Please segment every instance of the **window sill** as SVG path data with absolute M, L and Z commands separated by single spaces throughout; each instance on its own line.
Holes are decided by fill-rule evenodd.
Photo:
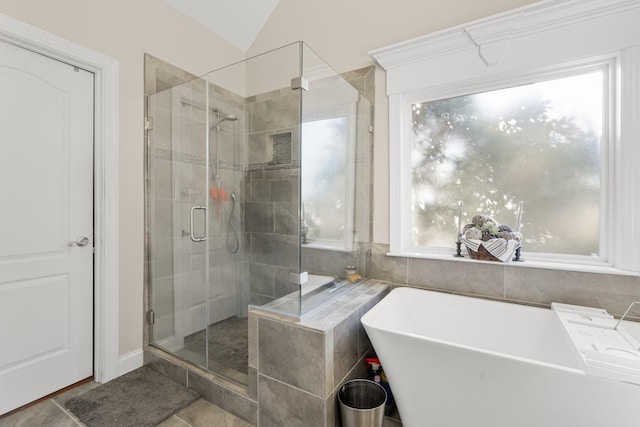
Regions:
M 607 274 L 631 276 L 640 276 L 640 272 L 623 270 L 607 265 L 579 264 L 577 263 L 559 262 L 552 262 L 540 260 L 532 260 L 526 259 L 526 252 L 523 256 L 524 261 L 505 263 L 472 259 L 466 254 L 462 257 L 455 257 L 453 253 L 429 253 L 407 252 L 398 253 L 392 252 L 387 252 L 386 256 L 448 261 L 487 264 L 498 264 L 518 268 L 522 267 L 527 268 L 534 268 L 558 270 L 602 274 Z

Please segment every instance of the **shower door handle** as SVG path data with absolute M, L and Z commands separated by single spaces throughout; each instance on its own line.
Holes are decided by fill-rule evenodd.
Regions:
M 206 232 L 207 216 L 207 208 L 202 206 L 192 206 L 190 214 L 190 237 L 193 242 L 201 242 L 207 240 Z M 196 210 L 200 210 L 204 211 L 205 219 L 205 234 L 200 237 L 196 237 L 194 229 L 194 214 Z

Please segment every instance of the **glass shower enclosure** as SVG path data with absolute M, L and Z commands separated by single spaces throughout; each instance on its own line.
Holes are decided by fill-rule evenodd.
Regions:
M 371 108 L 369 102 L 304 44 L 300 41 L 215 71 L 147 97 L 148 112 L 146 210 L 149 308 L 152 316 L 148 343 L 240 384 L 247 385 L 248 345 L 247 313 L 250 305 L 299 319 L 356 285 L 367 274 L 370 227 L 370 130 Z

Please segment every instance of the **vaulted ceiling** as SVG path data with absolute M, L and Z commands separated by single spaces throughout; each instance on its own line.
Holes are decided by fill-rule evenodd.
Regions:
M 247 51 L 278 4 L 280 0 L 165 0 L 163 1 L 243 51 Z

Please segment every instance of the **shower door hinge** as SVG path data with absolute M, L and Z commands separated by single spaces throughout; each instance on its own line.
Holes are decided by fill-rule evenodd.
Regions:
M 144 128 L 145 131 L 148 131 L 153 129 L 153 118 L 151 117 L 145 117 Z
M 310 90 L 309 89 L 309 81 L 305 78 L 301 76 L 300 77 L 292 78 L 291 81 L 291 89 L 293 90 L 302 89 L 306 91 Z
M 302 285 L 308 282 L 308 272 L 302 272 L 298 274 L 298 273 L 291 272 L 290 275 L 290 283 L 300 285 Z
M 147 323 L 153 325 L 155 322 L 155 315 L 153 310 L 149 310 L 148 312 L 147 310 L 146 317 Z

